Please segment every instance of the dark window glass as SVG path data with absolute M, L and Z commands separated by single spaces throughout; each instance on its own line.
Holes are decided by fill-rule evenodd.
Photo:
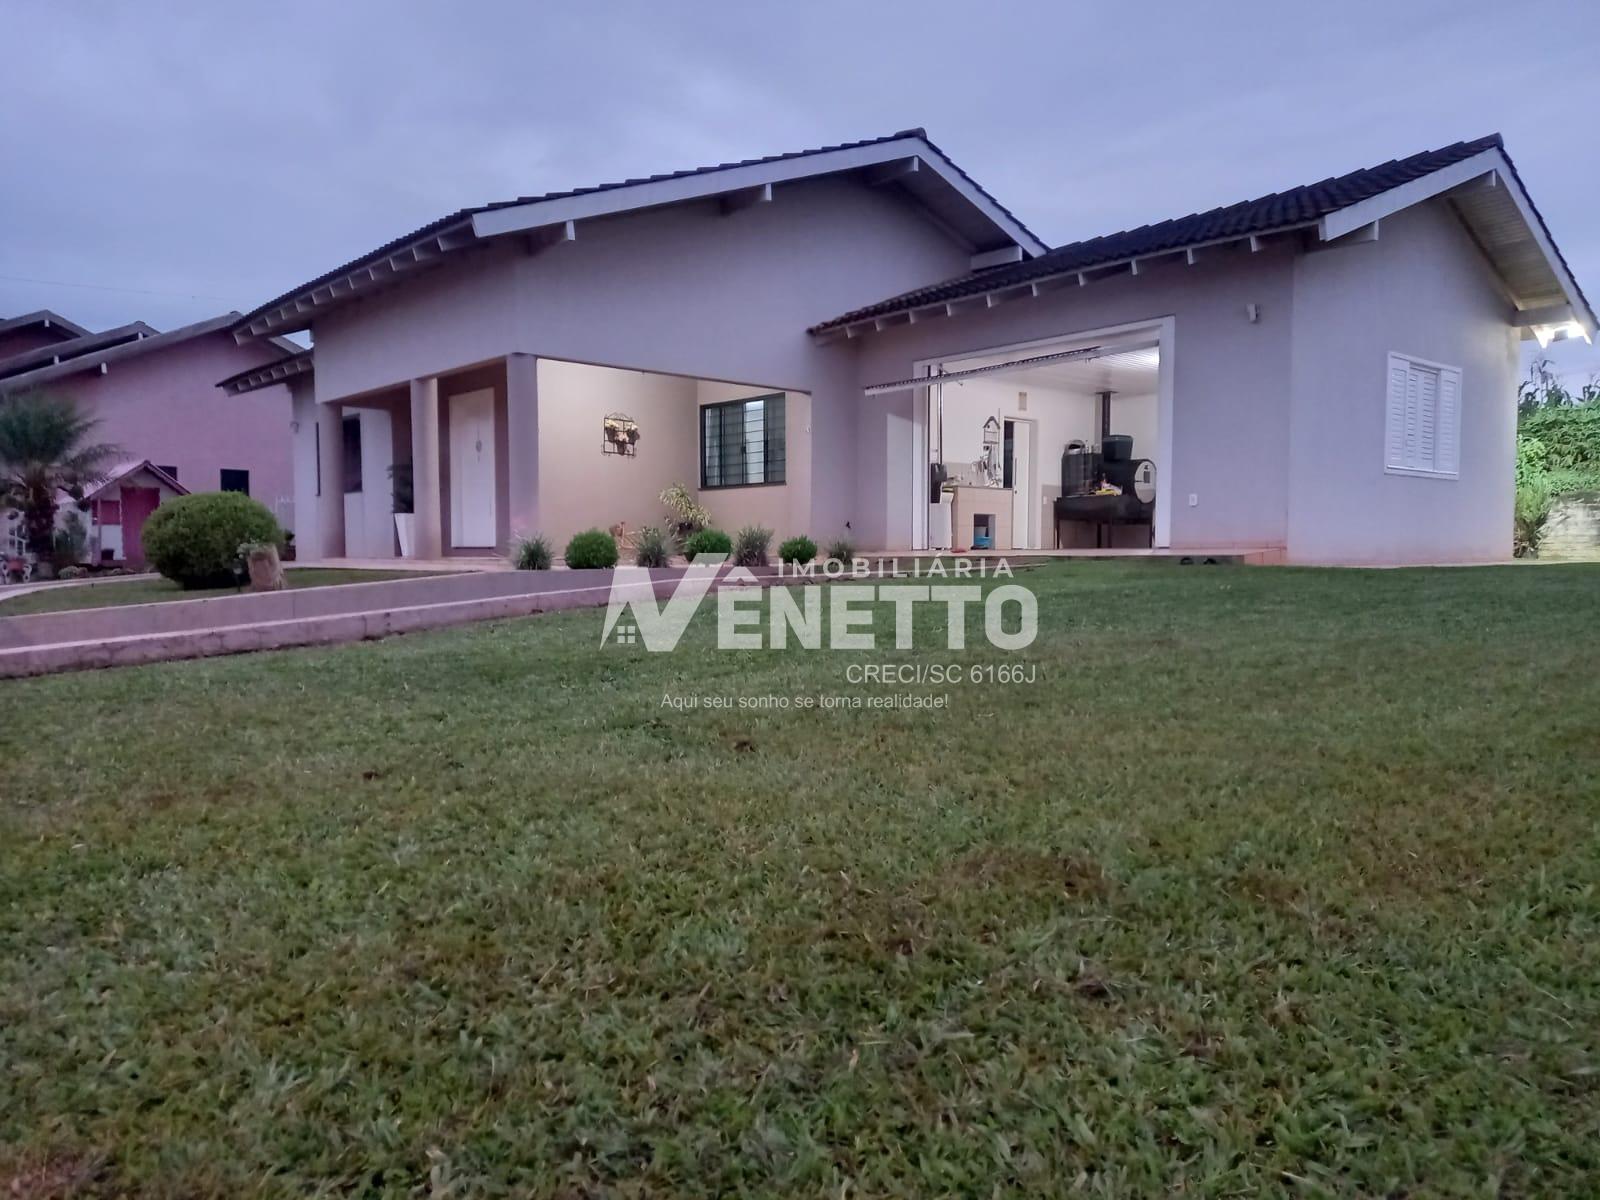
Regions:
M 361 426 L 359 416 L 345 417 L 342 422 L 343 477 L 343 489 L 346 494 L 362 492 L 362 457 Z
M 786 455 L 785 397 L 782 393 L 703 406 L 701 412 L 701 487 L 709 488 L 785 483 Z
M 249 494 L 249 471 L 242 469 L 233 469 L 223 468 L 220 472 L 220 490 Z

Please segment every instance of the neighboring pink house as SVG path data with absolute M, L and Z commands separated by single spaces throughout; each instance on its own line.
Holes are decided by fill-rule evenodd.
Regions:
M 149 463 L 188 492 L 239 490 L 271 507 L 285 528 L 294 528 L 289 395 L 285 387 L 272 387 L 241 397 L 227 396 L 216 382 L 238 372 L 271 364 L 301 350 L 281 338 L 238 344 L 228 331 L 239 315 L 230 313 L 164 333 L 140 322 L 92 334 L 48 311 L 0 321 L 0 400 L 33 391 L 76 399 L 101 421 L 95 436 L 119 447 L 123 461 Z M 137 536 L 126 539 L 129 547 L 137 545 Z
M 0 319 L 0 361 L 16 355 L 84 337 L 90 336 L 90 331 L 49 310 L 41 310 L 12 318 Z

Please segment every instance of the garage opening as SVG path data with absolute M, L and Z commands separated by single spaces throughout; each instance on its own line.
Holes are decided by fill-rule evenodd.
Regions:
M 1146 549 L 1166 544 L 1166 505 L 1162 490 L 1166 454 L 1161 417 L 1169 409 L 1164 328 L 1153 326 L 1095 337 L 998 349 L 924 364 L 925 375 L 915 380 L 923 478 L 915 480 L 914 546 L 920 550 L 996 550 Z

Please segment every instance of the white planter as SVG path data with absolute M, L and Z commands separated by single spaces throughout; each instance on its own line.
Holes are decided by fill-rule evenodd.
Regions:
M 411 513 L 395 513 L 394 518 L 395 527 L 401 556 L 407 558 L 414 557 L 414 529 L 415 515 Z

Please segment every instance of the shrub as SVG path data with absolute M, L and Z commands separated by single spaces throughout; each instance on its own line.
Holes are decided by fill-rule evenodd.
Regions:
M 72 509 L 67 512 L 54 534 L 52 561 L 58 569 L 58 577 L 68 577 L 60 574 L 65 568 L 78 564 L 83 557 L 87 541 L 87 529 L 79 511 Z
M 780 544 L 779 557 L 783 563 L 802 564 L 809 563 L 816 557 L 817 547 L 811 539 L 802 535 L 791 538 Z
M 61 568 L 58 572 L 58 579 L 67 580 L 84 578 L 88 574 L 88 570 L 83 565 L 71 564 Z
M 636 538 L 636 564 L 642 567 L 667 567 L 672 553 L 672 542 L 665 530 L 656 526 L 646 526 L 641 529 Z
M 566 565 L 573 569 L 613 568 L 618 560 L 618 551 L 615 539 L 608 533 L 598 529 L 591 529 L 575 535 L 568 543 L 564 556 Z
M 836 560 L 846 564 L 850 563 L 854 557 L 855 549 L 852 543 L 848 539 L 840 538 L 835 540 L 828 546 L 827 555 L 828 560 Z
M 519 536 L 514 540 L 510 556 L 513 567 L 518 570 L 530 571 L 547 570 L 551 568 L 553 557 L 548 541 L 542 534 Z
M 1545 526 L 1554 504 L 1555 496 L 1548 482 L 1536 473 L 1516 483 L 1514 504 L 1514 532 L 1513 551 L 1516 558 L 1536 556 Z
M 733 561 L 738 567 L 750 567 L 767 566 L 770 542 L 773 535 L 771 530 L 757 526 L 748 526 L 739 530 L 734 539 Z
M 720 530 L 707 528 L 696 531 L 683 540 L 682 551 L 687 560 L 691 562 L 700 554 L 731 556 L 733 547 L 732 541 L 726 533 Z
M 283 534 L 272 512 L 259 502 L 238 492 L 213 492 L 178 497 L 160 505 L 143 524 L 142 540 L 146 558 L 157 571 L 186 589 L 223 586 L 237 582 L 241 544 L 256 542 L 280 543 Z

